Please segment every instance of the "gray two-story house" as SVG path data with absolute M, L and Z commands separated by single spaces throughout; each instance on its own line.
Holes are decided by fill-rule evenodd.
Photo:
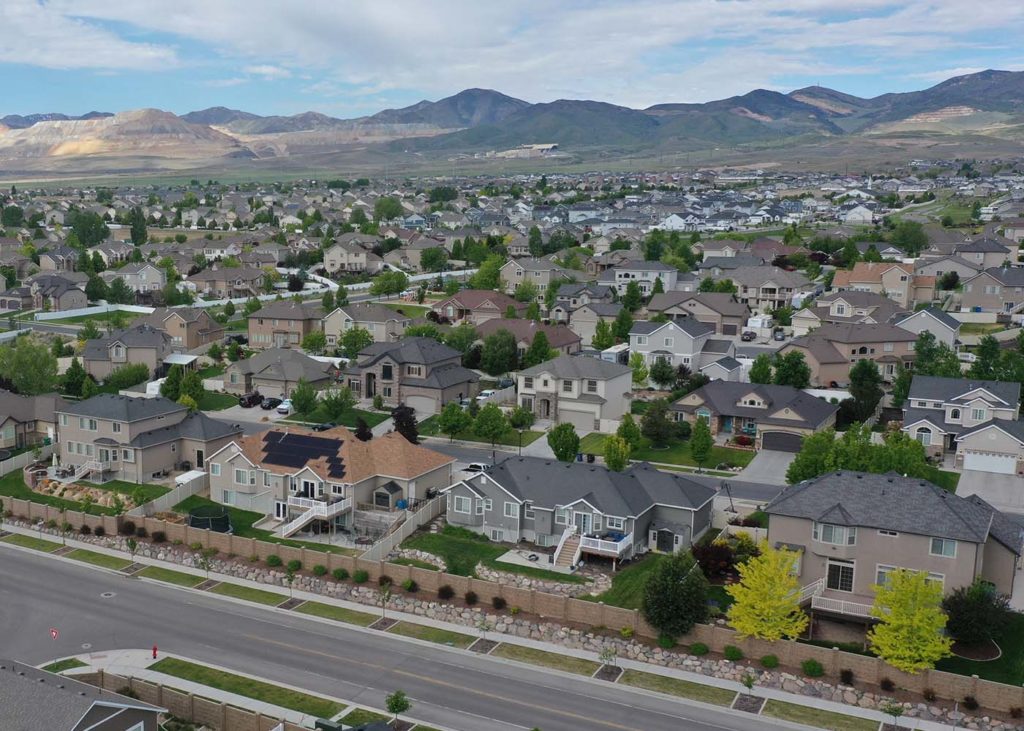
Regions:
M 556 567 L 569 568 L 577 565 L 582 554 L 607 557 L 615 562 L 651 551 L 673 553 L 687 549 L 710 528 L 714 489 L 678 474 L 662 472 L 646 463 L 635 464 L 621 473 L 587 463 L 565 463 L 537 457 L 511 457 L 466 480 L 452 485 L 447 491 L 447 519 L 450 524 L 462 526 L 498 542 L 517 543 L 522 540 L 554 550 L 549 559 Z

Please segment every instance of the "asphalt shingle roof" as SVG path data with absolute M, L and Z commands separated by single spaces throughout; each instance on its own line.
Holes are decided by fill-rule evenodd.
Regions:
M 629 366 L 588 357 L 563 355 L 519 372 L 519 375 L 531 377 L 549 373 L 560 379 L 586 378 L 591 379 L 608 379 L 632 372 Z
M 918 400 L 939 401 L 952 401 L 974 390 L 981 388 L 1006 402 L 1012 408 L 1020 399 L 1021 383 L 1010 382 L 964 379 L 919 375 L 915 375 L 912 380 L 908 396 L 908 401 Z
M 791 418 L 774 420 L 769 416 L 779 410 L 788 408 L 804 422 L 799 426 L 818 427 L 839 410 L 838 406 L 793 387 L 770 384 L 754 384 L 718 380 L 707 384 L 693 392 L 715 413 L 723 415 L 740 416 L 756 418 L 759 424 L 795 424 Z M 768 404 L 766 409 L 739 404 L 741 398 L 752 393 Z M 670 409 L 676 411 L 694 411 L 697 407 L 682 404 L 682 398 L 671 405 Z
M 60 411 L 71 415 L 88 417 L 98 419 L 128 422 L 184 411 L 186 407 L 162 397 L 149 398 L 139 397 L 132 397 L 116 394 L 99 394 L 88 399 L 75 403 L 69 403 L 63 406 Z

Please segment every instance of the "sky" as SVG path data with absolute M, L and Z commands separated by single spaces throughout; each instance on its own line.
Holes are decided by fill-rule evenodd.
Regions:
M 1023 0 L 653 0 L 428 0 L 173 0 L 2 0 L 0 7 L 0 115 L 57 112 L 68 114 L 154 107 L 180 113 L 221 105 L 265 115 L 318 111 L 345 119 L 443 97 L 474 87 L 494 89 L 533 103 L 565 99 L 592 99 L 637 108 L 661 103 L 710 101 L 765 88 L 784 92 L 816 83 L 861 96 L 925 88 L 950 77 L 991 68 L 1024 71 L 1024 53 L 1018 42 L 1024 26 Z

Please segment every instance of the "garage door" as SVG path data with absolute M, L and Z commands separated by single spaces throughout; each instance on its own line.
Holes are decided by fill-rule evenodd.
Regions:
M 791 452 L 796 452 L 800 451 L 803 441 L 802 435 L 784 432 L 765 432 L 762 436 L 761 448 L 765 450 L 769 450 Z
M 595 426 L 595 422 L 594 415 L 589 412 L 574 411 L 563 409 L 559 410 L 559 423 L 572 423 L 578 434 L 588 433 L 594 430 Z
M 722 324 L 722 335 L 736 335 L 738 331 L 738 326 L 735 324 Z
M 410 396 L 405 399 L 405 404 L 415 410 L 418 418 L 421 419 L 436 413 L 436 401 L 430 397 L 420 396 Z
M 1016 473 L 1016 457 L 1012 455 L 989 454 L 974 452 L 965 452 L 964 469 L 1012 475 Z

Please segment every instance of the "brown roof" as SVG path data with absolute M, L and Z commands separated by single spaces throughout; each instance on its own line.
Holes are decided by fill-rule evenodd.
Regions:
M 551 348 L 560 348 L 580 342 L 582 338 L 564 325 L 548 325 L 531 320 L 495 318 L 476 326 L 478 337 L 482 339 L 502 329 L 509 331 L 515 336 L 517 342 L 532 343 L 537 332 L 545 332 Z
M 355 484 L 371 477 L 380 476 L 405 479 L 411 479 L 454 462 L 454 458 L 411 443 L 395 431 L 365 442 L 355 438 L 351 431 L 340 426 L 323 432 L 316 432 L 298 427 L 288 427 L 287 432 L 276 429 L 243 437 L 235 442 L 247 459 L 265 469 L 276 474 L 294 474 L 299 468 L 274 464 L 267 461 L 265 447 L 267 438 L 272 439 L 274 434 L 304 434 L 320 439 L 336 439 L 339 444 L 336 455 L 344 466 L 344 476 L 329 475 L 330 466 L 326 457 L 320 457 L 305 464 L 325 480 Z
M 432 309 L 440 313 L 443 307 L 450 302 L 463 309 L 474 310 L 480 307 L 486 302 L 494 304 L 499 310 L 504 311 L 511 304 L 518 311 L 527 309 L 527 303 L 522 303 L 507 295 L 492 290 L 476 289 L 467 289 L 435 304 Z

